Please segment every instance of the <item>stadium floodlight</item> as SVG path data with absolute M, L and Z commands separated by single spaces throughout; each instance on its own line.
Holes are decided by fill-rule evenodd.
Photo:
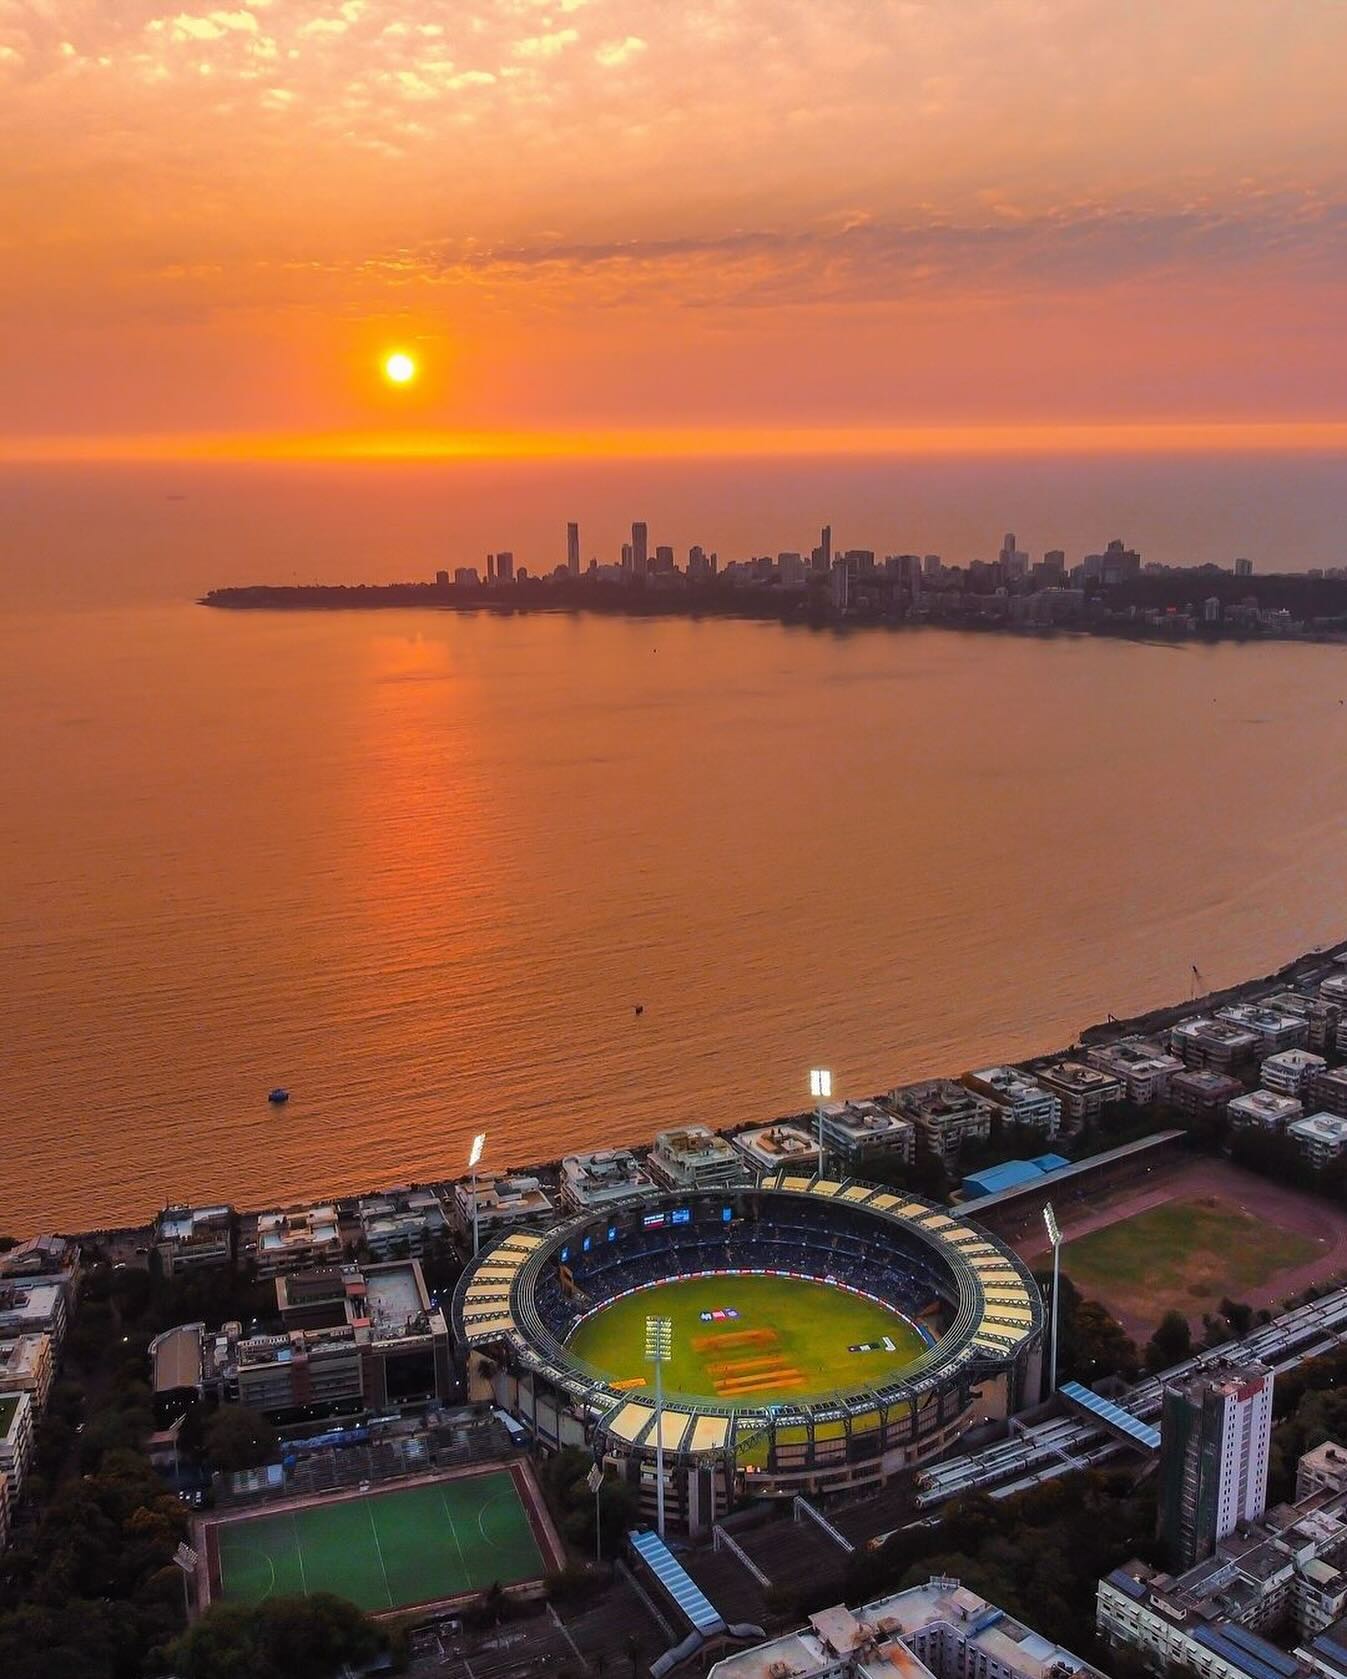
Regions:
M 1053 1251 L 1052 1307 L 1049 1388 L 1050 1396 L 1056 1392 L 1057 1379 L 1060 1281 L 1060 1251 L 1062 1243 L 1061 1233 L 1052 1204 L 1044 1203 L 1043 1214 L 1044 1225 Z
M 818 1171 L 820 1179 L 825 1175 L 825 1153 L 823 1104 L 831 1099 L 833 1091 L 832 1073 L 829 1069 L 821 1068 L 810 1069 L 810 1093 L 816 1104 Z
M 605 1479 L 605 1472 L 601 1463 L 595 1461 L 586 1478 L 586 1486 L 595 1496 L 595 1556 L 596 1564 L 601 1563 L 602 1557 L 600 1516 L 600 1495 Z
M 662 1371 L 672 1352 L 672 1321 L 666 1317 L 648 1316 L 645 1321 L 645 1357 L 654 1364 L 655 1382 L 655 1401 L 657 1532 L 662 1540 L 665 1535 L 665 1502 L 663 1420 L 662 1410 L 663 1396 Z
M 473 1251 L 474 1257 L 478 1254 L 480 1242 L 479 1221 L 479 1208 L 477 1182 L 477 1168 L 482 1156 L 486 1141 L 486 1132 L 474 1136 L 469 1155 L 468 1164 L 471 1177 L 472 1214 L 473 1226 Z

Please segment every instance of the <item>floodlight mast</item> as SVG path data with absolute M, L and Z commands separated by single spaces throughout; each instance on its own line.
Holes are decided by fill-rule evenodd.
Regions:
M 654 1364 L 655 1394 L 657 1532 L 662 1540 L 665 1535 L 665 1497 L 662 1413 L 663 1395 L 662 1370 L 671 1355 L 672 1341 L 672 1324 L 669 1318 L 651 1316 L 646 1318 L 646 1359 Z
M 477 1256 L 480 1244 L 478 1192 L 477 1185 L 477 1168 L 482 1156 L 486 1141 L 486 1132 L 475 1135 L 471 1146 L 468 1163 L 471 1176 L 472 1215 L 473 1227 L 473 1255 Z
M 1052 1307 L 1049 1387 L 1049 1396 L 1055 1394 L 1057 1387 L 1059 1317 L 1061 1232 L 1051 1203 L 1044 1203 L 1043 1219 L 1053 1253 Z
M 831 1070 L 823 1068 L 810 1069 L 810 1092 L 816 1106 L 817 1143 L 818 1155 L 818 1174 L 821 1179 L 825 1174 L 824 1104 L 832 1098 L 833 1083 Z

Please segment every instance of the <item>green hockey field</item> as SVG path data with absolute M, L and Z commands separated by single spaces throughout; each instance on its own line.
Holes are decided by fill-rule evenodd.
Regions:
M 497 1583 L 506 1586 L 542 1579 L 548 1568 L 518 1482 L 508 1468 L 481 1474 L 334 1499 L 211 1525 L 208 1549 L 214 1597 L 254 1605 L 273 1595 L 335 1593 L 374 1614 L 479 1592 Z

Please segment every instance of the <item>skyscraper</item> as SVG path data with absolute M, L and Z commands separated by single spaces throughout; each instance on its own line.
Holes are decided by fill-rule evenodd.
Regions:
M 497 581 L 508 583 L 514 581 L 514 554 L 510 551 L 500 551 L 495 555 L 496 575 Z
M 567 570 L 572 577 L 578 576 L 580 569 L 580 555 L 579 528 L 577 522 L 569 522 L 567 526 Z
M 1274 1375 L 1264 1365 L 1253 1363 L 1219 1366 L 1167 1385 L 1163 1397 L 1158 1526 L 1174 1572 L 1184 1571 L 1212 1554 L 1217 1541 L 1229 1535 L 1239 1524 L 1257 1519 L 1265 1509 Z
M 632 524 L 632 572 L 639 577 L 645 577 L 648 569 L 648 531 L 646 521 L 637 521 Z

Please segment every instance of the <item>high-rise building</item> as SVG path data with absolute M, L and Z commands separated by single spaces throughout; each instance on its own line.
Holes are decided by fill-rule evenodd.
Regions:
M 514 554 L 510 551 L 501 551 L 495 556 L 496 566 L 496 577 L 499 582 L 509 583 L 514 581 Z
M 644 578 L 648 569 L 648 529 L 645 521 L 633 522 L 631 550 L 632 554 L 631 569 L 634 575 Z
M 673 547 L 669 545 L 658 545 L 655 550 L 653 572 L 663 575 L 670 575 L 676 570 Z
M 1174 1572 L 1182 1572 L 1212 1554 L 1218 1541 L 1232 1533 L 1238 1525 L 1258 1519 L 1265 1509 L 1274 1375 L 1267 1367 L 1254 1363 L 1220 1365 L 1166 1386 L 1163 1397 L 1158 1526 Z
M 830 525 L 826 525 L 821 528 L 820 547 L 823 558 L 821 569 L 827 571 L 831 569 L 832 559 L 832 533 Z
M 1254 568 L 1252 561 L 1246 558 L 1236 558 L 1234 565 L 1234 576 L 1241 578 L 1252 577 Z
M 579 527 L 577 522 L 569 522 L 567 526 L 567 570 L 572 577 L 578 576 L 580 569 L 580 554 Z

